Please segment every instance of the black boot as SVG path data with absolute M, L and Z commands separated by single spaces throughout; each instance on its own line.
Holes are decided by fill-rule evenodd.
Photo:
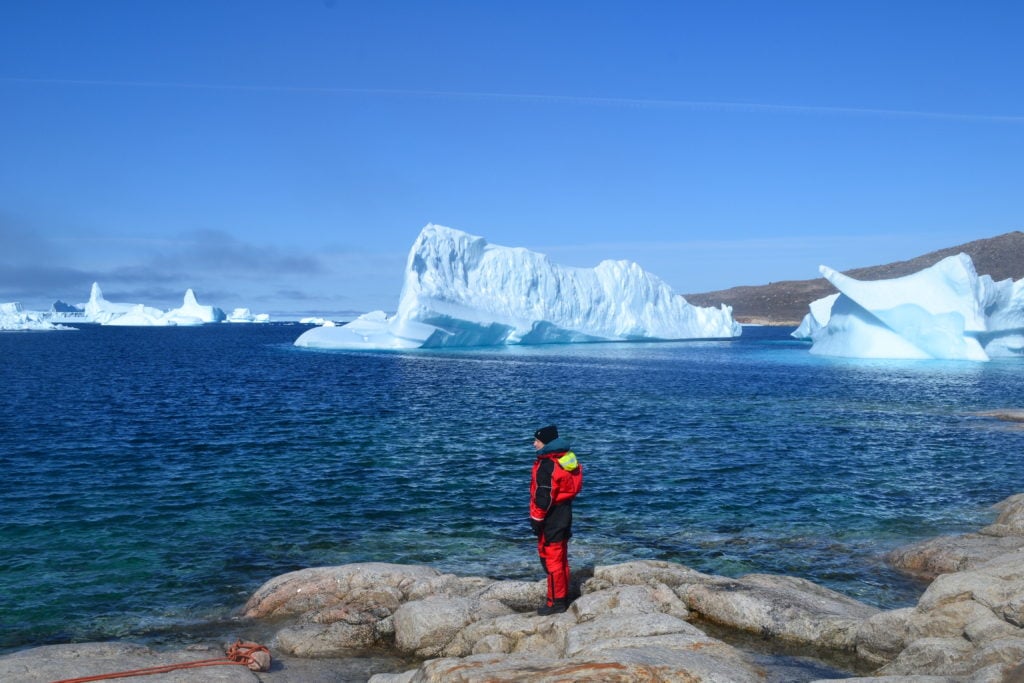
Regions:
M 537 614 L 543 616 L 551 615 L 560 613 L 564 613 L 567 609 L 568 603 L 566 599 L 557 599 L 550 605 L 543 605 L 537 610 Z

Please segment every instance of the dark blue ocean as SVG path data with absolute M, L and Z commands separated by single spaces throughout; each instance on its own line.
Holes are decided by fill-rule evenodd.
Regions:
M 553 420 L 571 438 L 586 469 L 585 491 L 578 501 L 571 558 L 574 568 L 645 558 L 665 559 L 724 576 L 763 572 L 799 575 L 883 608 L 911 604 L 923 587 L 886 568 L 882 554 L 894 547 L 930 536 L 972 530 L 992 519 L 989 505 L 1024 489 L 1024 432 L 971 413 L 1024 405 L 1024 364 L 1016 360 L 983 363 L 858 361 L 815 358 L 784 329 L 748 328 L 737 341 L 605 344 L 400 353 L 318 352 L 292 347 L 305 325 L 220 325 L 197 328 L 86 327 L 71 333 L 0 333 L 0 652 L 44 643 L 140 637 L 230 618 L 265 580 L 297 568 L 365 561 L 429 564 L 446 571 L 503 578 L 541 578 L 526 515 L 533 429 Z

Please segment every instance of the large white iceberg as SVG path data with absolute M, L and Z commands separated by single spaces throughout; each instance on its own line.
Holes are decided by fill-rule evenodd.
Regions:
M 423 229 L 410 250 L 397 312 L 391 317 L 380 311 L 366 314 L 343 326 L 314 328 L 301 335 L 294 344 L 303 347 L 355 349 L 396 349 L 634 340 L 660 340 L 737 337 L 742 333 L 727 305 L 717 309 L 692 306 L 660 279 L 628 261 L 605 261 L 592 269 L 569 267 L 552 263 L 547 256 L 524 249 L 491 245 L 484 238 L 430 223 Z
M 822 265 L 819 270 L 841 293 L 812 303 L 811 310 L 793 336 L 812 339 L 811 353 L 830 356 L 901 359 L 939 359 L 985 361 L 993 357 L 1024 356 L 1024 284 L 1009 279 L 997 282 L 987 275 L 978 275 L 969 256 L 962 253 L 947 258 L 926 269 L 901 278 L 873 281 L 857 281 Z

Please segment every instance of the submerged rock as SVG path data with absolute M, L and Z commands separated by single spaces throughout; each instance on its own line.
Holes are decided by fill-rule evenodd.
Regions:
M 899 550 L 889 556 L 897 567 L 917 574 L 934 572 L 935 576 L 915 607 L 888 613 L 869 621 L 858 634 L 858 650 L 863 655 L 888 660 L 878 672 L 891 675 L 923 674 L 960 677 L 969 683 L 1010 680 L 1010 671 L 1024 660 L 1024 495 L 1017 494 L 994 506 L 999 513 L 995 523 L 977 533 L 936 539 Z M 1016 675 L 1024 682 L 1024 671 Z
M 1016 494 L 992 506 L 999 513 L 995 522 L 974 533 L 940 537 L 920 542 L 891 552 L 886 558 L 894 567 L 912 575 L 931 580 L 942 574 L 971 569 L 1003 555 L 1024 549 L 1024 494 Z

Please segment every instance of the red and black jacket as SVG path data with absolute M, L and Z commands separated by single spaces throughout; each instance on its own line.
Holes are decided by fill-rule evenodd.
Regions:
M 572 501 L 579 493 L 582 487 L 583 469 L 570 449 L 568 440 L 559 438 L 551 442 L 539 451 L 532 472 L 530 510 L 531 522 L 541 525 L 544 542 L 556 542 L 568 540 L 571 536 L 572 512 Z

